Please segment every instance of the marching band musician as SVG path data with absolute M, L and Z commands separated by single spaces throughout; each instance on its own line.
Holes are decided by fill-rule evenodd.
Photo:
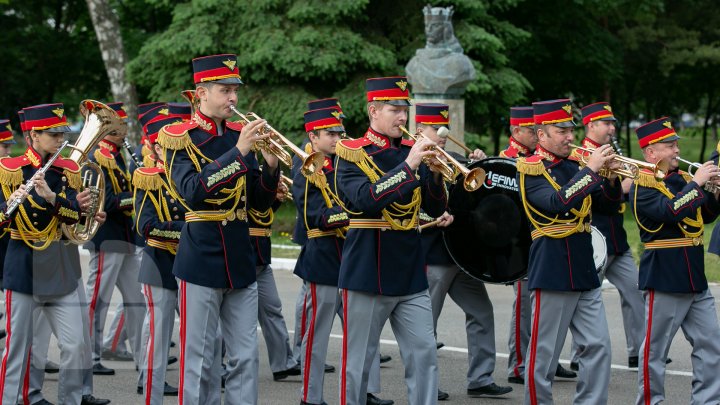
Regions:
M 5 119 L 0 120 L 0 157 L 10 157 L 12 145 L 16 143 L 13 138 L 13 132 L 9 120 Z M 8 232 L 3 232 L 0 238 L 0 289 L 2 286 L 2 265 L 4 262 L 6 252 L 8 244 L 9 244 L 10 236 Z M 0 339 L 6 336 L 4 329 L 0 333 Z M 24 124 L 21 118 L 21 128 Z
M 264 150 L 265 170 L 260 171 L 252 149 L 256 141 L 265 139 L 270 135 L 258 133 L 266 121 L 257 119 L 246 126 L 226 120 L 234 115 L 230 107 L 237 103 L 237 90 L 241 82 L 236 57 L 233 53 L 195 58 L 193 62 L 194 79 L 199 105 L 191 122 L 167 126 L 160 131 L 158 141 L 165 151 L 166 175 L 172 185 L 171 194 L 187 208 L 173 273 L 179 280 L 180 331 L 181 343 L 179 402 L 185 404 L 203 404 L 219 391 L 220 383 L 215 347 L 220 324 L 227 349 L 228 362 L 225 390 L 225 403 L 257 403 L 258 350 L 257 335 L 258 301 L 254 254 L 250 245 L 246 206 L 261 210 L 269 208 L 275 198 L 279 179 L 278 158 Z
M 593 260 L 590 230 L 590 205 L 619 204 L 621 189 L 615 175 L 610 172 L 605 180 L 597 173 L 612 161 L 615 156 L 610 145 L 600 146 L 590 157 L 586 167 L 580 169 L 578 162 L 569 158 L 574 126 L 570 99 L 560 99 L 533 103 L 534 124 L 539 140 L 535 155 L 517 160 L 517 166 L 521 196 L 529 220 L 533 227 L 528 270 L 528 287 L 531 291 L 532 311 L 531 339 L 526 357 L 525 404 L 552 403 L 552 382 L 556 371 L 561 348 L 569 327 L 577 343 L 583 348 L 579 380 L 577 385 L 574 403 L 605 404 L 607 400 L 610 370 L 610 339 L 600 289 L 600 284 Z
M 368 369 L 378 353 L 368 350 L 368 345 L 378 341 L 384 324 L 389 319 L 402 353 L 410 404 L 433 403 L 437 400 L 438 378 L 436 351 L 427 281 L 417 221 L 420 207 L 430 216 L 441 216 L 447 206 L 447 195 L 442 177 L 422 164 L 423 159 L 436 159 L 437 152 L 431 149 L 436 144 L 424 138 L 416 142 L 403 140 L 399 126 L 407 124 L 410 94 L 406 77 L 368 78 L 366 85 L 370 126 L 363 137 L 353 140 L 343 140 L 337 143 L 337 182 L 340 193 L 351 215 L 347 238 L 343 248 L 339 279 L 343 309 L 343 365 L 340 377 L 340 405 L 366 403 Z
M 440 229 L 451 224 L 454 218 L 449 213 L 443 213 L 436 228 L 427 228 L 422 231 L 423 249 L 426 253 L 427 274 L 434 326 L 435 332 L 446 295 L 450 296 L 465 313 L 468 350 L 467 394 L 473 397 L 502 395 L 512 391 L 512 387 L 502 387 L 495 384 L 492 376 L 495 366 L 495 339 L 493 309 L 484 284 L 461 271 L 451 258 L 442 240 Z M 448 137 L 437 134 L 440 127 L 450 128 L 449 106 L 445 104 L 418 104 L 416 105 L 415 122 L 422 135 L 444 149 Z M 467 158 L 475 160 L 482 160 L 485 156 L 482 151 L 476 150 Z M 421 211 L 421 222 L 432 223 L 435 219 Z M 445 400 L 450 396 L 442 391 L 438 391 L 438 400 Z
M 0 375 L 0 396 L 2 403 L 15 404 L 19 397 L 21 384 L 29 366 L 29 352 L 32 341 L 33 315 L 37 309 L 43 312 L 60 344 L 61 356 L 58 397 L 61 404 L 87 404 L 83 397 L 83 330 L 76 325 L 83 325 L 80 301 L 77 292 L 79 270 L 71 252 L 76 246 L 61 241 L 60 224 L 73 224 L 80 220 L 82 210 L 88 208 L 90 201 L 89 191 L 77 192 L 81 184 L 79 166 L 73 161 L 59 157 L 44 174 L 38 172 L 58 149 L 69 129 L 62 104 L 56 103 L 28 107 L 23 110 L 25 126 L 29 133 L 29 144 L 24 154 L 17 157 L 0 159 L 0 181 L 3 193 L 0 205 L 2 225 L 9 226 L 11 238 L 4 264 L 4 281 L 7 323 L 8 327 Z M 9 218 L 5 216 L 8 203 L 27 197 Z M 34 183 L 34 190 L 28 195 L 25 183 L 31 179 Z
M 627 235 L 623 226 L 624 218 L 625 204 L 621 203 L 620 210 L 605 211 L 602 205 L 593 210 L 592 225 L 598 228 L 605 238 L 607 247 L 607 262 L 602 273 L 618 290 L 621 301 L 621 307 L 628 354 L 628 367 L 634 368 L 638 367 L 638 355 L 643 335 L 643 330 L 640 326 L 643 322 L 643 303 L 642 296 L 637 288 L 637 277 L 638 271 L 629 245 L 627 241 Z M 615 124 L 616 120 L 613 114 L 611 106 L 606 102 L 599 102 L 582 107 L 582 120 L 586 130 L 581 146 L 587 148 L 596 148 L 602 145 L 610 144 L 616 130 Z M 590 153 L 576 149 L 577 156 L 586 156 Z
M 164 156 L 157 142 L 158 131 L 165 125 L 183 120 L 179 117 L 163 116 L 161 118 L 143 126 L 147 144 L 153 148 L 153 154 L 147 156 L 156 156 L 155 167 L 139 167 L 134 174 L 133 183 L 135 190 L 135 230 L 147 241 L 143 251 L 138 281 L 141 283 L 147 310 L 143 327 L 143 340 L 145 344 L 138 391 L 144 394 L 144 404 L 162 404 L 163 396 L 178 395 L 178 389 L 166 383 L 165 376 L 171 337 L 174 325 L 178 286 L 172 271 L 181 232 L 184 222 L 185 208 L 171 196 L 165 174 Z
M 677 170 L 678 137 L 668 117 L 649 122 L 635 130 L 645 161 L 654 164 L 669 164 L 670 171 L 659 181 L 650 170 L 642 169 L 630 192 L 630 199 L 645 250 L 641 256 L 639 270 L 639 287 L 645 294 L 645 337 L 640 349 L 638 375 L 638 393 L 636 404 L 656 404 L 664 401 L 664 381 L 666 358 L 673 338 L 680 327 L 691 345 L 693 370 L 691 404 L 719 403 L 720 399 L 720 380 L 717 375 L 720 365 L 720 330 L 714 298 L 709 289 L 704 271 L 703 224 L 714 221 L 720 211 L 717 192 L 707 192 L 703 186 L 717 183 L 720 168 L 710 160 L 698 168 L 693 176 Z

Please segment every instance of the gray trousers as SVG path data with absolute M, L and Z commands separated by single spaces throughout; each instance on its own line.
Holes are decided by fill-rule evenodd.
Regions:
M 21 382 L 29 371 L 33 331 L 33 322 L 35 311 L 42 311 L 58 339 L 61 350 L 60 372 L 58 386 L 58 403 L 76 405 L 80 403 L 83 391 L 83 338 L 81 334 L 82 317 L 77 290 L 63 296 L 36 296 L 5 290 L 6 306 L 6 328 L 7 334 L 0 372 L 0 396 L 3 404 L 15 404 L 20 394 Z
M 639 390 L 636 404 L 640 405 L 661 403 L 665 401 L 664 390 L 665 362 L 674 336 L 680 327 L 692 347 L 691 361 L 693 369 L 692 387 L 690 403 L 694 405 L 720 403 L 720 379 L 717 374 L 720 369 L 720 329 L 713 295 L 709 289 L 699 293 L 689 294 L 667 293 L 651 290 L 645 293 L 646 335 L 640 350 L 638 377 Z
M 32 360 L 30 366 L 29 387 L 23 389 L 23 393 L 27 393 L 27 398 L 30 404 L 34 404 L 44 399 L 42 392 L 45 376 L 45 368 L 52 330 L 48 321 L 43 311 L 35 311 L 33 322 L 33 341 L 31 351 Z M 91 348 L 91 341 L 89 335 L 89 321 L 83 280 L 79 277 L 77 291 L 80 304 L 83 326 L 82 330 L 84 343 L 82 347 L 84 353 L 83 358 L 84 362 L 83 371 L 83 384 L 82 395 L 88 395 L 93 393 L 92 357 Z M 24 402 L 23 398 L 18 399 Z
M 256 266 L 256 274 L 258 294 L 258 322 L 260 326 L 266 343 L 270 365 L 272 372 L 278 372 L 294 367 L 299 363 L 294 360 L 292 350 L 290 346 L 288 331 L 282 312 L 282 304 L 278 292 L 272 269 L 269 265 Z
M 433 334 L 432 312 L 430 306 L 430 298 L 427 290 L 414 294 L 403 296 L 385 296 L 347 290 L 341 290 L 344 317 L 343 334 L 342 365 L 340 375 L 340 405 L 362 405 L 366 403 L 368 376 L 371 366 L 378 356 L 367 348 L 372 342 L 379 342 L 381 332 L 385 323 L 389 319 L 398 344 L 405 369 L 405 379 L 408 390 L 408 401 L 410 405 L 433 404 L 437 403 L 438 375 L 435 341 Z
M 143 340 L 145 349 L 143 353 L 143 366 L 141 370 L 141 383 L 143 387 L 144 403 L 153 405 L 162 404 L 170 341 L 174 327 L 175 313 L 177 302 L 177 291 L 144 284 L 142 286 L 146 302 L 147 311 L 143 327 Z
M 140 366 L 142 349 L 142 325 L 146 311 L 138 277 L 140 258 L 137 254 L 129 254 L 101 251 L 90 252 L 89 275 L 87 283 L 87 295 L 90 299 L 89 310 L 91 327 L 90 331 L 93 342 L 93 361 L 99 362 L 103 346 L 103 332 L 113 289 L 117 286 L 122 295 L 125 318 L 124 324 L 128 333 L 132 352 L 134 356 L 136 366 Z
M 108 329 L 103 340 L 103 351 L 106 352 L 128 351 L 126 342 L 127 340 L 127 334 L 125 326 L 124 303 L 120 301 L 116 306 Z
M 526 357 L 527 363 L 525 385 L 525 404 L 553 404 L 552 384 L 561 351 L 569 328 L 578 344 L 583 350 L 580 355 L 580 367 L 574 403 L 599 405 L 607 403 L 611 361 L 610 338 L 600 288 L 588 291 L 575 292 L 544 290 L 535 290 L 531 291 L 532 311 L 532 320 L 531 339 Z
M 443 307 L 445 296 L 449 295 L 454 302 L 461 308 L 466 315 L 465 329 L 467 337 L 469 366 L 467 376 L 468 388 L 478 388 L 493 383 L 492 374 L 494 370 L 496 357 L 493 308 L 484 284 L 462 272 L 457 265 L 427 265 L 427 273 L 432 310 L 434 331 L 437 327 L 437 322 Z
M 517 377 L 524 378 L 525 374 L 526 359 L 525 356 L 530 339 L 531 319 L 531 310 L 530 293 L 527 286 L 527 279 L 520 280 L 513 284 L 515 298 L 513 302 L 513 307 L 508 338 L 508 348 L 509 352 L 508 365 L 508 377 Z
M 222 336 L 226 344 L 228 362 L 225 389 L 225 404 L 256 404 L 258 400 L 258 354 L 257 331 L 258 295 L 256 282 L 242 289 L 220 289 L 205 287 L 179 280 L 180 328 L 180 370 L 179 403 L 186 405 L 204 405 L 219 393 L 220 376 L 217 371 L 220 367 L 219 332 L 218 325 L 222 327 Z
M 308 324 L 303 338 L 301 363 L 302 375 L 301 397 L 303 401 L 315 404 L 323 403 L 324 367 L 330 334 L 335 315 L 340 305 L 339 295 L 337 286 L 331 286 L 305 282 L 308 287 L 308 298 L 306 306 L 309 313 Z

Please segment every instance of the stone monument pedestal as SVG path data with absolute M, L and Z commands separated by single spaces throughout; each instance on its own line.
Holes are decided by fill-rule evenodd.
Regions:
M 457 140 L 464 143 L 465 100 L 461 99 L 438 98 L 436 95 L 428 95 L 428 98 L 424 98 L 422 94 L 414 94 L 415 98 L 411 100 L 410 115 L 408 119 L 408 126 L 411 133 L 415 133 L 416 127 L 414 118 L 415 114 L 415 103 L 438 103 L 449 105 L 450 121 L 450 135 Z M 453 142 L 448 140 L 445 147 L 446 150 L 456 152 L 464 156 L 468 154 L 459 146 Z

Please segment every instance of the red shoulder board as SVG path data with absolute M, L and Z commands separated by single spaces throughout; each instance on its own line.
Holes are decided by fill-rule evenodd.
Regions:
M 68 170 L 73 172 L 77 172 L 80 170 L 80 166 L 74 161 L 73 160 L 61 157 L 59 157 L 54 161 L 53 166 L 56 167 Z
M 241 122 L 226 121 L 226 127 L 233 130 L 240 132 L 244 126 Z
M 415 143 L 415 141 L 413 140 L 407 139 L 403 139 L 401 142 L 402 145 L 412 147 Z
M 138 174 L 138 173 L 143 175 L 152 176 L 158 174 L 162 174 L 165 172 L 164 168 L 154 167 L 139 167 L 134 173 L 134 175 Z
M 95 152 L 103 156 L 102 157 L 114 160 L 115 159 L 111 152 L 107 149 L 103 148 L 98 148 Z
M 195 121 L 190 120 L 192 121 L 171 124 L 164 126 L 163 130 L 167 135 L 172 136 L 181 136 L 190 130 L 199 126 Z
M 502 157 L 511 158 L 515 159 L 519 157 L 519 153 L 518 149 L 514 148 L 513 146 L 509 146 L 506 150 L 502 151 L 501 150 L 500 156 Z
M 32 163 L 23 155 L 15 157 L 8 157 L 0 158 L 0 166 L 4 169 L 14 171 L 22 167 L 23 167 L 28 165 Z
M 349 149 L 358 149 L 372 144 L 374 143 L 365 137 L 354 139 L 343 139 L 338 142 L 343 146 Z
M 535 163 L 540 162 L 544 160 L 541 155 L 533 155 L 526 158 L 525 159 L 526 162 L 531 163 Z

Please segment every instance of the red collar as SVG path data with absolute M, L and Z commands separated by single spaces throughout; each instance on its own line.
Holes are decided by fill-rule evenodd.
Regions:
M 601 146 L 603 146 L 602 145 L 587 137 L 585 137 L 582 142 L 582 146 L 588 148 L 597 148 Z
M 43 164 L 43 159 L 41 155 L 35 150 L 32 147 L 28 147 L 24 154 L 27 161 L 29 161 L 34 168 L 40 168 Z
M 215 121 L 209 118 L 205 115 L 198 109 L 193 116 L 192 121 L 198 124 L 198 127 L 204 131 L 216 136 L 218 135 L 218 130 Z
M 99 142 L 99 146 L 102 148 L 109 150 L 113 155 L 117 154 L 119 151 L 119 147 L 115 144 L 109 141 L 103 139 Z
M 509 141 L 509 145 L 514 148 L 518 150 L 518 152 L 524 155 L 530 155 L 531 153 L 530 148 L 527 147 L 518 141 L 512 136 L 510 136 Z
M 367 139 L 372 143 L 382 149 L 386 149 L 386 148 L 390 147 L 391 142 L 389 137 L 376 131 L 372 128 L 368 128 L 364 136 Z
M 323 169 L 326 171 L 332 171 L 333 169 L 333 160 L 331 157 L 327 156 L 325 156 L 324 159 Z
M 542 147 L 538 144 L 536 148 L 536 155 L 540 156 L 545 160 L 547 160 L 553 163 L 557 163 L 563 160 L 559 158 L 552 153 L 548 151 Z

